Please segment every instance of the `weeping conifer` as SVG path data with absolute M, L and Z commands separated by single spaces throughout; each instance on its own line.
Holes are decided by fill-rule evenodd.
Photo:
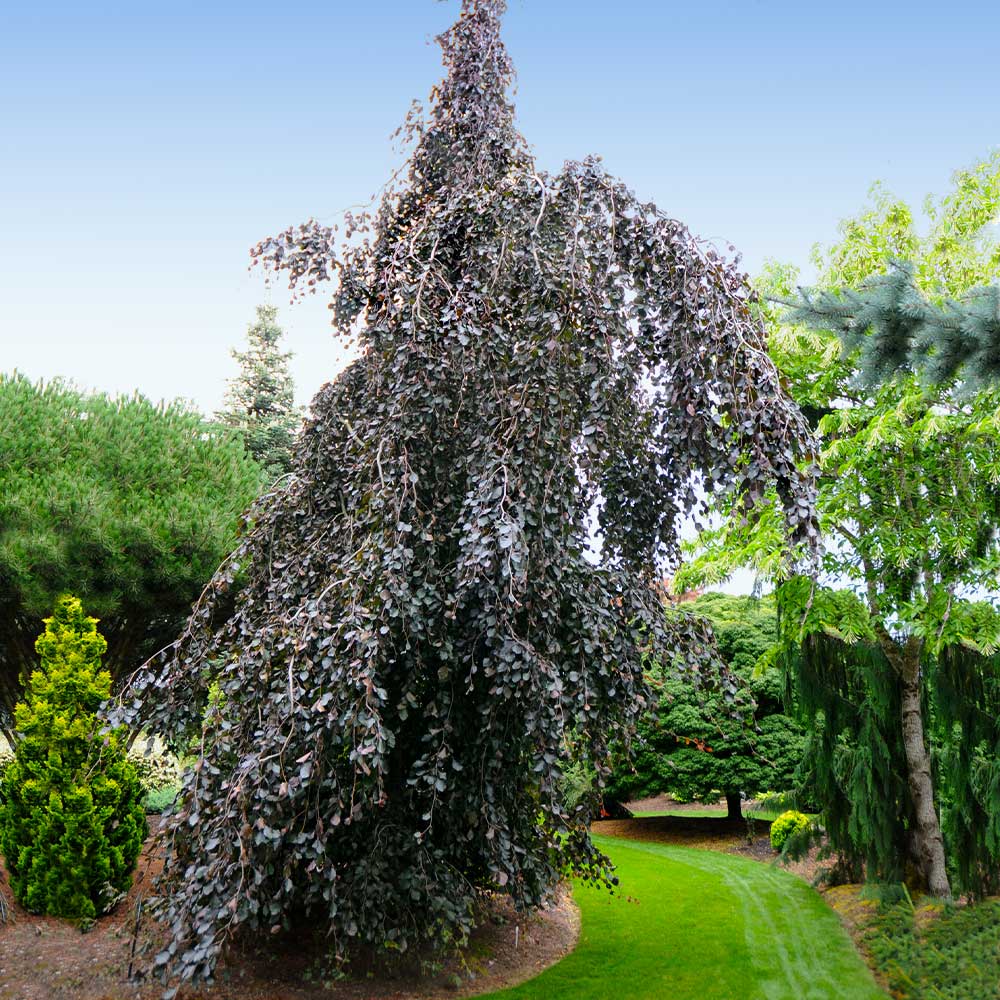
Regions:
M 944 827 L 961 885 L 969 893 L 979 897 L 996 894 L 1000 887 L 1000 654 L 985 655 L 970 643 L 952 643 L 942 648 L 934 673 L 940 767 L 944 792 Z

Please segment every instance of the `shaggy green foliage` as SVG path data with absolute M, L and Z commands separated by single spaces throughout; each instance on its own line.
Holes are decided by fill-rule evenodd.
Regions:
M 21 736 L 0 788 L 0 843 L 16 897 L 29 911 L 87 921 L 108 909 L 131 884 L 133 869 L 148 829 L 140 802 L 143 790 L 116 732 L 102 735 L 97 709 L 110 695 L 111 677 L 99 664 L 107 645 L 96 629 L 96 620 L 85 616 L 79 599 L 61 598 L 36 645 L 42 666 L 31 674 L 25 703 L 16 706 L 16 727 Z
M 782 813 L 772 821 L 770 828 L 770 841 L 772 848 L 776 851 L 781 852 L 790 838 L 808 829 L 811 823 L 810 817 L 802 813 L 794 810 L 789 810 Z
M 0 729 L 7 729 L 24 680 L 35 664 L 34 641 L 59 595 L 73 591 L 100 620 L 109 649 L 104 664 L 116 681 L 175 638 L 195 599 L 235 541 L 240 514 L 257 494 L 261 472 L 233 433 L 212 425 L 181 405 L 155 405 L 138 395 L 128 398 L 89 395 L 62 383 L 36 384 L 17 374 L 0 376 L 0 544 Z
M 589 839 L 590 801 L 566 810 L 561 779 L 569 748 L 604 781 L 610 740 L 626 736 L 646 697 L 642 666 L 646 656 L 676 657 L 678 667 L 724 674 L 702 625 L 688 617 L 665 620 L 652 585 L 679 554 L 679 525 L 700 504 L 692 473 L 711 491 L 738 495 L 748 512 L 776 484 L 791 544 L 815 540 L 811 476 L 797 466 L 808 428 L 781 390 L 742 274 L 589 160 L 550 176 L 535 165 L 508 98 L 513 71 L 499 32 L 504 0 L 465 0 L 459 20 L 440 40 L 448 73 L 426 114 L 414 114 L 404 126 L 413 154 L 373 217 L 350 218 L 343 250 L 331 229 L 311 222 L 262 243 L 257 256 L 288 273 L 294 288 L 333 280 L 335 329 L 361 346 L 359 359 L 317 395 L 294 457 L 293 474 L 254 508 L 241 547 L 213 581 L 176 646 L 155 661 L 124 700 L 152 730 L 180 741 L 200 732 L 203 757 L 186 775 L 178 809 L 168 822 L 161 912 L 175 939 L 155 963 L 167 978 L 209 978 L 222 948 L 240 930 L 264 935 L 300 916 L 328 928 L 333 947 L 402 948 L 418 942 L 448 943 L 466 935 L 478 893 L 501 891 L 527 909 L 544 902 L 567 867 L 598 881 L 611 873 Z M 592 557 L 592 512 L 597 505 L 601 553 Z M 213 680 L 221 696 L 203 720 L 202 710 Z
M 657 710 L 646 714 L 639 722 L 631 763 L 618 768 L 608 792 L 619 799 L 628 799 L 668 793 L 680 799 L 713 802 L 723 793 L 729 803 L 731 819 L 740 817 L 740 797 L 750 798 L 766 791 L 792 791 L 805 744 L 802 729 L 784 710 L 784 677 L 774 665 L 757 666 L 778 640 L 774 601 L 709 593 L 685 607 L 710 620 L 722 658 L 739 680 L 748 709 L 737 716 L 718 694 L 698 689 L 689 678 L 679 678 L 658 666 L 650 671 L 650 682 L 658 694 Z
M 906 370 L 875 384 L 865 376 L 895 368 L 890 347 L 876 342 L 878 324 L 904 312 L 924 313 L 996 279 L 997 248 L 982 232 L 1000 209 L 1000 155 L 956 175 L 951 193 L 927 204 L 928 226 L 918 225 L 911 207 L 877 188 L 872 206 L 841 225 L 841 240 L 814 255 L 820 278 L 809 300 L 818 306 L 836 301 L 821 291 L 861 289 L 847 311 L 857 308 L 846 354 L 836 333 L 801 325 L 809 310 L 782 314 L 772 303 L 763 309 L 774 321 L 769 347 L 794 396 L 817 429 L 820 442 L 819 510 L 826 543 L 824 569 L 853 590 L 836 608 L 828 592 L 818 596 L 808 582 L 789 585 L 783 599 L 789 658 L 813 738 L 811 759 L 828 831 L 836 851 L 868 861 L 870 876 L 893 881 L 906 864 L 941 897 L 950 894 L 948 858 L 939 818 L 943 804 L 930 751 L 937 716 L 933 701 L 934 664 L 946 644 L 966 641 L 953 626 L 969 620 L 967 599 L 977 590 L 995 591 L 1000 553 L 1000 389 L 960 394 L 953 379 L 935 385 Z M 680 585 L 719 580 L 736 566 L 750 565 L 776 582 L 793 574 L 782 545 L 778 508 L 752 525 L 733 504 L 720 528 L 702 535 L 699 553 Z M 965 794 L 956 807 L 965 811 L 963 839 L 950 841 L 964 891 L 988 892 L 998 869 L 994 823 L 976 822 L 982 806 L 1000 818 L 1000 784 L 978 806 Z M 757 284 L 764 296 L 788 302 L 793 296 L 795 268 L 772 266 Z M 963 738 L 992 741 L 994 734 L 965 728 Z M 898 260 L 910 261 L 909 272 L 884 275 Z M 937 763 L 968 762 L 969 754 L 953 753 Z M 951 788 L 963 789 L 961 774 L 953 771 Z M 953 705 L 952 718 L 971 716 Z M 859 626 L 853 635 L 843 615 Z M 962 655 L 971 668 L 974 649 Z
M 866 929 L 864 940 L 874 966 L 886 979 L 894 997 L 900 1000 L 991 1000 L 997 996 L 1000 979 L 1000 904 L 991 901 L 961 908 L 945 907 L 938 913 L 928 915 L 918 923 L 912 903 L 908 900 L 880 909 Z
M 295 434 L 301 424 L 302 413 L 294 404 L 294 386 L 287 366 L 292 354 L 278 350 L 283 331 L 276 321 L 277 309 L 272 306 L 258 306 L 256 322 L 249 327 L 247 334 L 247 350 L 231 352 L 240 367 L 239 375 L 229 382 L 223 410 L 217 415 L 220 421 L 240 434 L 249 452 L 263 468 L 269 482 L 291 469 L 291 454 Z

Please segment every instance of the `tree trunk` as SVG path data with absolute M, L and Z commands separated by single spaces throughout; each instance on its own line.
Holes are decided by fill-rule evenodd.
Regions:
M 743 818 L 741 808 L 742 797 L 740 791 L 726 791 L 725 795 L 729 820 L 740 820 Z
M 903 738 L 907 767 L 907 781 L 913 804 L 916 827 L 913 832 L 913 842 L 919 867 L 925 878 L 928 891 L 935 896 L 948 898 L 951 894 L 946 867 L 943 839 L 938 815 L 935 806 L 929 754 L 925 734 L 921 703 L 920 646 L 911 640 L 904 649 L 900 664 L 902 689 L 901 708 Z

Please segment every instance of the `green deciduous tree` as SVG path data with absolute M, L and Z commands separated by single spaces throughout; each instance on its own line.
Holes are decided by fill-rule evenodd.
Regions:
M 732 820 L 741 817 L 741 799 L 769 791 L 784 792 L 793 790 L 805 740 L 801 729 L 784 709 L 784 674 L 773 664 L 757 667 L 778 641 L 774 601 L 712 593 L 684 606 L 710 620 L 722 658 L 740 681 L 748 710 L 736 715 L 718 694 L 697 689 L 688 678 L 678 678 L 658 664 L 651 671 L 651 685 L 658 694 L 657 710 L 639 721 L 631 766 L 618 768 L 609 792 L 620 799 L 669 793 L 682 799 L 713 802 L 724 794 Z
M 898 202 L 894 209 L 902 225 L 880 250 L 882 265 L 889 261 L 889 270 L 866 274 L 857 284 L 850 268 L 831 276 L 833 286 L 812 292 L 800 291 L 789 321 L 841 335 L 846 353 L 855 358 L 861 385 L 874 386 L 895 376 L 919 372 L 923 381 L 941 387 L 956 387 L 962 398 L 1000 382 L 1000 193 L 997 179 L 1000 174 L 1000 150 L 983 161 L 955 175 L 953 190 L 938 204 L 926 203 L 932 232 L 922 241 L 904 230 L 909 210 Z
M 884 873 L 897 846 L 905 849 L 932 892 L 946 896 L 950 889 L 935 789 L 927 714 L 932 674 L 928 665 L 940 652 L 947 624 L 965 597 L 996 586 L 1000 513 L 1000 414 L 996 390 L 957 396 L 954 381 L 934 385 L 907 372 L 874 382 L 870 379 L 897 366 L 863 338 L 844 354 L 836 334 L 779 320 L 778 307 L 770 306 L 775 321 L 769 348 L 798 402 L 817 427 L 821 442 L 819 506 L 826 545 L 825 568 L 832 579 L 855 585 L 860 598 L 853 607 L 820 602 L 811 586 L 787 589 L 787 623 L 803 654 L 795 659 L 814 719 L 825 718 L 828 794 L 843 794 L 842 824 L 833 823 L 838 848 L 879 843 L 885 847 L 867 858 L 872 876 Z M 910 261 L 909 275 L 921 293 L 916 308 L 958 297 L 996 277 L 996 246 L 983 238 L 983 225 L 1000 211 L 1000 156 L 956 175 L 952 193 L 926 206 L 930 225 L 923 234 L 908 206 L 877 187 L 872 207 L 842 225 L 840 242 L 813 257 L 819 272 L 817 289 L 861 288 L 876 279 L 880 293 L 897 303 L 910 294 L 896 276 L 878 280 L 896 260 Z M 738 514 L 701 539 L 702 551 L 681 581 L 715 579 L 743 563 L 778 581 L 790 575 L 786 557 L 777 543 L 778 519 L 764 517 L 751 526 Z M 759 281 L 760 292 L 786 302 L 793 296 L 794 269 L 774 266 Z M 852 763 L 833 752 L 840 746 L 853 755 Z M 834 712 L 834 702 L 855 709 Z M 845 613 L 853 625 L 847 630 L 840 619 Z M 808 301 L 830 302 L 813 292 Z M 903 775 L 903 788 L 894 784 L 896 773 Z M 876 312 L 887 302 L 868 303 Z
M 118 733 L 104 733 L 96 711 L 110 695 L 111 677 L 99 664 L 107 645 L 96 629 L 97 619 L 85 617 L 80 600 L 68 596 L 57 602 L 53 616 L 45 621 L 45 630 L 36 643 L 42 666 L 32 673 L 24 702 L 17 706 L 16 725 L 21 736 L 0 788 L 0 845 L 17 899 L 32 912 L 88 921 L 106 910 L 131 886 L 133 870 L 147 831 L 141 785 Z
M 100 617 L 109 649 L 104 665 L 116 679 L 175 638 L 195 599 L 235 541 L 240 514 L 255 497 L 261 481 L 260 470 L 235 436 L 180 405 L 154 405 L 141 397 L 119 398 L 86 394 L 60 382 L 37 386 L 18 374 L 0 376 L 0 727 L 7 727 L 23 681 L 35 663 L 34 638 L 58 596 L 72 590 Z
M 815 538 L 810 477 L 796 463 L 807 428 L 782 393 L 741 274 L 589 160 L 548 175 L 534 163 L 507 98 L 513 72 L 499 33 L 503 0 L 465 0 L 458 23 L 440 38 L 448 73 L 426 114 L 408 120 L 412 157 L 372 220 L 351 218 L 342 252 L 332 231 L 313 222 L 262 244 L 259 256 L 288 271 L 293 286 L 333 280 L 335 329 L 360 340 L 360 358 L 315 398 L 289 480 L 257 506 L 234 563 L 247 568 L 230 617 L 218 620 L 219 597 L 232 586 L 232 567 L 219 573 L 173 652 L 133 689 L 154 729 L 182 736 L 200 728 L 208 683 L 218 682 L 219 699 L 204 728 L 204 766 L 190 771 L 168 829 L 162 913 L 175 933 L 175 949 L 158 957 L 165 973 L 191 979 L 210 974 L 219 951 L 239 929 L 266 933 L 302 914 L 326 927 L 341 949 L 355 942 L 384 948 L 453 940 L 468 931 L 478 893 L 501 890 L 525 908 L 544 900 L 568 866 L 594 880 L 609 874 L 587 833 L 588 808 L 567 812 L 560 782 L 567 745 L 606 777 L 609 740 L 625 736 L 644 703 L 643 659 L 672 651 L 688 668 L 717 661 L 691 618 L 665 619 L 651 584 L 678 550 L 678 523 L 698 501 L 691 474 L 754 505 L 773 481 L 783 499 L 791 541 Z M 590 555 L 593 508 L 603 543 L 599 560 Z
M 232 351 L 233 356 L 239 365 L 239 375 L 229 382 L 224 408 L 217 416 L 220 421 L 240 433 L 249 452 L 263 468 L 269 481 L 288 472 L 291 466 L 291 455 L 295 434 L 301 423 L 302 413 L 294 403 L 294 385 L 287 366 L 292 354 L 278 350 L 283 331 L 277 323 L 277 308 L 270 306 L 258 306 L 256 322 L 249 327 L 247 333 L 248 347 L 246 351 Z

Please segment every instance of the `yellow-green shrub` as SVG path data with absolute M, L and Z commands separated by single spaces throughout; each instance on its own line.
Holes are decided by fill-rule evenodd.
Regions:
M 31 912 L 88 920 L 105 911 L 131 885 L 133 869 L 148 828 L 141 805 L 141 786 L 118 733 L 102 734 L 96 709 L 110 696 L 110 673 L 100 670 L 100 660 L 108 645 L 96 629 L 96 620 L 85 616 L 78 598 L 61 597 L 36 646 L 42 666 L 31 674 L 24 703 L 17 704 L 15 725 L 20 737 L 0 787 L 0 851 L 4 856 L 16 897 Z
M 770 840 L 772 848 L 778 852 L 782 851 L 790 838 L 808 828 L 812 822 L 808 816 L 795 810 L 790 810 L 781 814 L 772 822 L 770 830 Z

